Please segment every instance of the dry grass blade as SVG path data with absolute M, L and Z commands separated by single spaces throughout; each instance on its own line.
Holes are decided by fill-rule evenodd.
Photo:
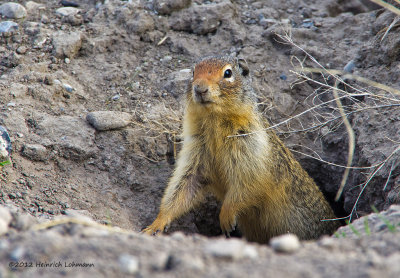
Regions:
M 370 182 L 379 171 L 399 150 L 400 152 L 400 146 L 398 146 L 386 159 L 379 164 L 378 164 L 374 170 L 368 177 L 366 181 L 362 184 L 362 188 L 358 195 L 356 200 L 349 215 L 348 215 L 344 217 L 332 219 L 325 219 L 322 221 L 328 221 L 345 219 L 349 219 L 350 222 L 356 210 L 356 208 L 361 196 Z
M 345 72 L 345 71 L 333 69 L 311 68 L 297 68 L 294 70 L 298 71 L 302 71 L 312 73 L 327 73 L 331 75 L 343 75 L 343 79 L 350 79 L 358 81 L 374 87 L 400 96 L 400 90 L 398 90 L 389 86 L 371 80 L 366 78 Z
M 400 16 L 397 16 L 387 28 L 385 28 L 386 30 L 384 34 L 381 39 L 381 43 L 383 41 L 386 36 L 389 32 L 395 25 L 400 19 Z
M 400 9 L 399 9 L 392 5 L 382 0 L 369 0 L 381 6 L 394 13 L 398 15 L 400 15 Z M 397 0 L 396 0 L 396 2 L 400 2 Z
M 100 224 L 96 222 L 77 218 L 71 217 L 64 217 L 62 218 L 53 220 L 38 224 L 34 225 L 32 229 L 37 231 L 38 230 L 42 230 L 46 229 L 60 225 L 72 223 L 73 224 L 77 224 L 85 226 L 93 227 L 107 231 L 113 233 L 132 234 L 132 231 L 125 230 L 117 227 L 113 227 Z
M 336 196 L 334 201 L 338 201 L 341 196 L 342 193 L 345 185 L 347 181 L 349 174 L 353 159 L 355 147 L 355 135 L 353 130 L 344 110 L 337 91 L 338 90 L 334 89 L 333 94 L 335 99 L 344 123 L 348 134 L 349 139 L 348 150 L 348 157 L 347 166 L 343 175 L 341 183 Z M 333 87 L 337 88 L 338 82 L 338 80 L 335 81 L 335 86 Z

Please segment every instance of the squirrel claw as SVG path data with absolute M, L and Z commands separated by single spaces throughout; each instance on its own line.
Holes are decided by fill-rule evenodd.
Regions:
M 144 234 L 145 234 L 153 236 L 157 236 L 155 235 L 160 234 L 162 233 L 160 229 L 154 229 L 150 227 L 152 226 L 150 226 L 144 229 L 139 233 Z

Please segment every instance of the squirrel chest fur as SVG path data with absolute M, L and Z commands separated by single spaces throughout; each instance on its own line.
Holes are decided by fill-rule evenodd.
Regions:
M 274 236 L 290 232 L 298 235 L 300 239 L 314 239 L 323 234 L 331 234 L 339 225 L 336 221 L 320 221 L 335 218 L 334 213 L 318 187 L 274 133 L 264 129 L 269 126 L 257 111 L 256 102 L 247 64 L 242 60 L 226 56 L 205 58 L 195 66 L 190 88 L 187 94 L 187 106 L 184 118 L 183 131 L 184 144 L 178 158 L 176 168 L 165 191 L 157 218 L 144 232 L 150 234 L 162 232 L 169 223 L 194 207 L 203 200 L 206 193 L 211 192 L 222 204 L 219 218 L 222 231 L 229 234 L 237 225 L 247 240 L 264 243 Z

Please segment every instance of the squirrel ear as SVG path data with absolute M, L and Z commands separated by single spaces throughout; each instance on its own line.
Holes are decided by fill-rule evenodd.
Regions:
M 240 58 L 239 60 L 238 58 L 238 62 L 239 68 L 243 71 L 241 72 L 243 76 L 247 76 L 249 73 L 249 68 L 245 59 Z

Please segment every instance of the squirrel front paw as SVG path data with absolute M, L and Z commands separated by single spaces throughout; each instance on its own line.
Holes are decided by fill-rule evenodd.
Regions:
M 155 227 L 152 225 L 149 226 L 141 231 L 141 233 L 154 236 L 155 235 L 156 235 L 163 232 L 163 229 L 156 227 Z
M 237 222 L 235 213 L 228 207 L 223 205 L 221 209 L 220 216 L 219 214 L 220 225 L 222 232 L 229 237 L 231 232 L 235 230 Z
M 167 224 L 167 220 L 166 222 L 162 217 L 157 217 L 151 225 L 141 231 L 141 233 L 147 234 L 150 235 L 155 235 L 163 233 L 166 228 Z

